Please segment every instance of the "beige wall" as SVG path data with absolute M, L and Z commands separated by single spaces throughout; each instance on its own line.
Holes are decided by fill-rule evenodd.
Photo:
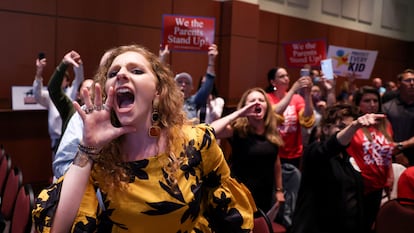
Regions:
M 263 10 L 283 15 L 290 16 L 334 26 L 338 26 L 349 29 L 371 34 L 408 41 L 414 41 L 414 27 L 411 26 L 414 22 L 414 15 L 411 13 L 414 9 L 414 2 L 411 0 L 322 0 L 256 0 L 259 7 Z

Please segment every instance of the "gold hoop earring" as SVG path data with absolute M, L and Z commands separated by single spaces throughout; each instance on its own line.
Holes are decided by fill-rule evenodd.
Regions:
M 158 101 L 158 96 L 156 96 L 153 101 L 153 110 L 151 115 L 151 119 L 152 125 L 149 129 L 148 131 L 148 135 L 151 137 L 159 137 L 161 132 L 161 128 L 159 126 L 160 118 L 158 109 L 159 99 Z

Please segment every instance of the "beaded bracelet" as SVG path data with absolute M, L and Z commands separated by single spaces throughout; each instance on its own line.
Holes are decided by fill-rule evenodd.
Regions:
M 82 145 L 80 142 L 78 146 L 79 151 L 80 151 L 86 154 L 91 156 L 92 157 L 97 157 L 95 156 L 99 155 L 100 150 L 96 147 Z

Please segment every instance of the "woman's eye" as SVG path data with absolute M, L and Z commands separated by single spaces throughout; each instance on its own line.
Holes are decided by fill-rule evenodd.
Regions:
M 131 72 L 134 74 L 143 74 L 144 72 L 142 70 L 138 69 L 133 69 Z
M 112 71 L 108 72 L 108 75 L 106 75 L 110 78 L 114 77 L 118 74 L 117 73 L 116 71 Z

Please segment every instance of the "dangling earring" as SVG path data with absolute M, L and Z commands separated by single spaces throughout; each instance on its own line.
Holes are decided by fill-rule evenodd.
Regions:
M 151 137 L 159 137 L 161 132 L 161 128 L 158 126 L 160 121 L 160 115 L 159 117 L 158 107 L 159 101 L 158 96 L 156 96 L 153 101 L 153 109 L 151 117 L 152 126 L 149 128 L 148 135 Z

